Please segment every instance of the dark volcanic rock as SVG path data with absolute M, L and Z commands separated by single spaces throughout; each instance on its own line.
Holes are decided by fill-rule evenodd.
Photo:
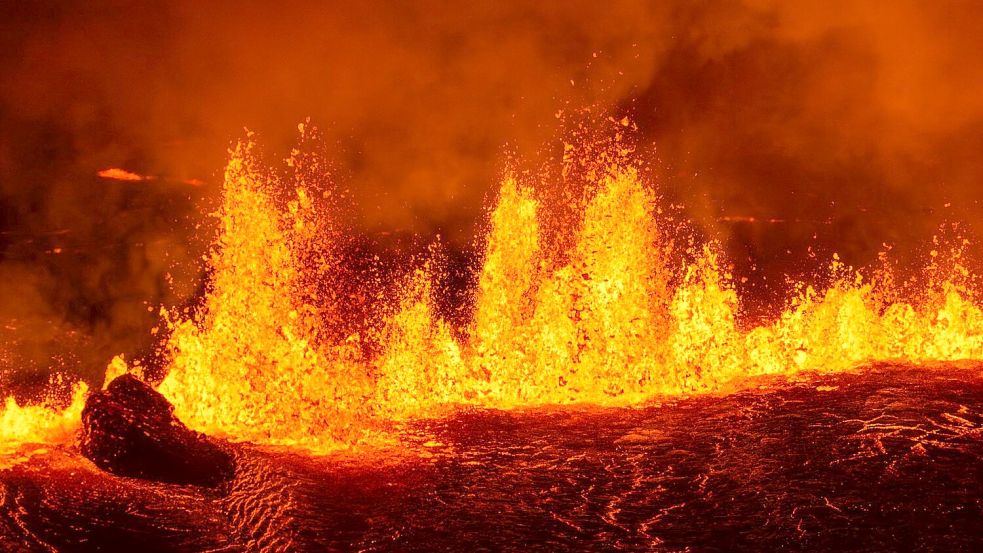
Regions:
M 102 469 L 115 474 L 171 483 L 213 486 L 229 479 L 235 470 L 231 455 L 214 444 L 205 436 L 189 429 L 173 415 L 173 407 L 161 394 L 131 375 L 123 375 L 112 381 L 104 391 L 96 392 L 89 397 L 82 413 L 81 453 Z

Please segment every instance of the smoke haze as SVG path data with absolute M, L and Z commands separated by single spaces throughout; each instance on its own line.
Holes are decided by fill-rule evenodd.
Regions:
M 565 118 L 556 116 L 589 105 L 632 117 L 659 190 L 703 231 L 722 240 L 740 270 L 774 280 L 782 273 L 801 271 L 806 250 L 837 251 L 850 263 L 868 264 L 885 245 L 924 245 L 944 219 L 977 225 L 983 193 L 983 4 L 972 2 L 814 2 L 732 1 L 523 3 L 362 2 L 345 5 L 299 2 L 9 2 L 0 8 L 0 366 L 0 380 L 43 380 L 53 365 L 95 379 L 114 353 L 137 355 L 148 347 L 157 317 L 147 306 L 185 303 L 199 288 L 204 212 L 217 193 L 227 147 L 247 128 L 257 132 L 265 149 L 282 158 L 295 141 L 297 123 L 311 117 L 333 152 L 340 184 L 350 190 L 352 226 L 365 235 L 389 233 L 441 234 L 453 248 L 469 245 L 504 169 L 504 151 L 532 157 L 555 146 Z M 144 182 L 111 182 L 94 175 L 108 166 L 161 177 Z

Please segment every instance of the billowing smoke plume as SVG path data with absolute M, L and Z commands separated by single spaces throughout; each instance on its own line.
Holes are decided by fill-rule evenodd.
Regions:
M 214 197 L 227 146 L 247 127 L 258 132 L 267 150 L 284 153 L 295 139 L 297 123 L 311 116 L 332 148 L 342 185 L 351 190 L 353 226 L 367 234 L 389 232 L 440 233 L 453 247 L 469 244 L 502 171 L 504 149 L 533 156 L 557 137 L 564 113 L 589 104 L 632 116 L 665 198 L 683 205 L 697 226 L 725 242 L 739 269 L 770 278 L 796 269 L 807 248 L 838 251 L 850 262 L 865 264 L 886 244 L 922 244 L 942 220 L 978 221 L 983 157 L 983 64 L 983 6 L 967 2 L 601 2 L 373 3 L 247 2 L 14 2 L 0 8 L 0 362 L 0 380 L 41 376 L 55 365 L 95 378 L 112 353 L 137 354 L 149 346 L 156 315 L 147 306 L 185 302 L 198 287 L 201 241 L 192 240 L 203 207 Z M 119 182 L 97 178 L 95 172 L 112 165 L 159 178 L 151 181 Z

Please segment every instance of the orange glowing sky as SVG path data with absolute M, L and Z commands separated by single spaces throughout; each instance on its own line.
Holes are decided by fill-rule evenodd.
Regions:
M 983 165 L 983 61 L 983 5 L 967 2 L 863 2 L 735 0 L 719 2 L 568 2 L 564 3 L 478 2 L 463 8 L 439 2 L 368 2 L 342 6 L 291 1 L 273 3 L 109 2 L 10 3 L 0 8 L 0 281 L 0 318 L 36 331 L 3 336 L 17 361 L 5 371 L 34 367 L 43 376 L 52 357 L 72 370 L 94 373 L 115 352 L 147 349 L 146 330 L 156 322 L 146 303 L 179 304 L 199 295 L 208 210 L 216 203 L 227 147 L 247 127 L 257 132 L 271 159 L 284 159 L 295 141 L 297 123 L 309 117 L 321 129 L 337 179 L 348 192 L 339 201 L 350 225 L 366 236 L 440 235 L 453 250 L 471 248 L 506 166 L 532 167 L 562 152 L 564 129 L 579 124 L 584 108 L 631 116 L 645 161 L 662 194 L 705 234 L 722 238 L 737 270 L 770 297 L 776 275 L 806 271 L 806 251 L 839 252 L 850 264 L 869 264 L 888 243 L 901 258 L 928 238 L 943 220 L 962 221 L 965 233 L 978 233 Z M 107 167 L 161 177 L 137 187 L 95 176 Z M 184 180 L 203 186 L 171 186 Z

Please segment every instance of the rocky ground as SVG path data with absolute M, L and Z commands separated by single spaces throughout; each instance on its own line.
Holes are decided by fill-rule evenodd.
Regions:
M 38 450 L 29 461 L 0 472 L 0 549 L 7 551 L 129 551 L 516 550 L 730 551 L 735 550 L 919 550 L 978 551 L 983 549 L 983 382 L 979 368 L 942 366 L 920 369 L 880 365 L 854 374 L 812 376 L 729 395 L 672 400 L 637 409 L 571 409 L 518 412 L 468 411 L 448 419 L 420 422 L 404 430 L 406 448 L 320 457 L 214 441 L 169 421 L 170 410 L 130 382 L 87 407 L 89 433 L 78 446 Z M 180 435 L 148 441 L 114 440 L 98 434 L 127 435 L 132 425 L 158 432 L 175 427 Z M 140 457 L 177 452 L 195 458 L 183 461 L 167 458 L 145 471 Z M 147 418 L 128 415 L 127 403 L 145 403 Z M 194 459 L 211 459 L 202 468 Z

